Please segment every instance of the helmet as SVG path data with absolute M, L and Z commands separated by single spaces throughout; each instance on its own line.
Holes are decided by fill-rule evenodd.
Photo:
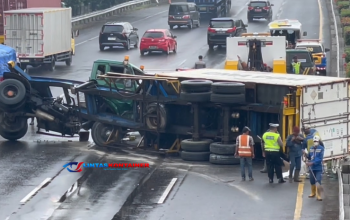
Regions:
M 313 141 L 315 142 L 319 142 L 320 141 L 320 137 L 316 135 L 313 137 Z

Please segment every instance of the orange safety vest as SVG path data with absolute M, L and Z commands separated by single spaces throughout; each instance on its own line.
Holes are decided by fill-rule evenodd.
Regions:
M 252 157 L 252 153 L 251 148 L 249 145 L 249 135 L 240 135 L 239 138 L 239 140 L 238 153 L 240 157 Z

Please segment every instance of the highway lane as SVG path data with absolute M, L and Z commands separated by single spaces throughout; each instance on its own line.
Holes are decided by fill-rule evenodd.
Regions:
M 29 69 L 31 75 L 43 75 L 73 79 L 88 79 L 92 63 L 95 59 L 106 59 L 123 60 L 125 55 L 129 55 L 132 63 L 138 65 L 144 65 L 146 69 L 167 69 L 174 70 L 180 67 L 192 67 L 197 59 L 198 55 L 203 55 L 208 63 L 209 67 L 215 67 L 220 64 L 225 60 L 225 48 L 219 49 L 209 52 L 206 38 L 206 34 L 208 25 L 207 21 L 201 23 L 201 27 L 190 30 L 186 28 L 174 29 L 173 34 L 177 36 L 178 46 L 178 50 L 177 54 L 171 54 L 168 56 L 161 54 L 152 54 L 148 56 L 141 57 L 138 49 L 131 49 L 129 52 L 124 49 L 111 49 L 100 52 L 98 46 L 98 40 L 97 36 L 103 23 L 100 22 L 88 29 L 80 31 L 80 35 L 77 39 L 77 44 L 76 53 L 71 67 L 66 67 L 63 65 L 57 65 L 55 72 L 51 73 L 37 69 Z M 109 20 L 127 21 L 139 29 L 140 38 L 146 30 L 154 28 L 168 28 L 167 21 L 167 10 L 168 6 L 164 5 L 156 8 L 148 8 L 143 10 L 131 12 Z M 246 22 L 246 8 L 247 0 L 239 0 L 233 2 L 231 16 L 240 19 Z M 248 32 L 258 32 L 267 31 L 267 21 L 262 20 L 249 23 Z M 275 4 L 274 9 L 275 13 L 274 17 L 278 18 L 282 1 L 270 1 Z

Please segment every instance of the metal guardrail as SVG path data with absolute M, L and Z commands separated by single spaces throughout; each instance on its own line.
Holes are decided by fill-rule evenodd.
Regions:
M 339 41 L 338 30 L 336 16 L 335 16 L 333 0 L 330 0 L 331 5 L 331 9 L 334 23 L 335 33 L 336 37 L 334 38 L 336 39 L 337 53 L 336 58 L 337 56 L 337 77 L 340 77 L 340 50 Z
M 135 1 L 131 1 L 117 5 L 113 7 L 103 10 L 98 11 L 83 15 L 75 17 L 72 18 L 72 25 L 73 27 L 77 25 L 86 24 L 91 22 L 100 20 L 100 19 L 108 17 L 119 13 L 133 8 L 139 6 L 143 5 L 150 4 L 151 0 L 133 0 Z

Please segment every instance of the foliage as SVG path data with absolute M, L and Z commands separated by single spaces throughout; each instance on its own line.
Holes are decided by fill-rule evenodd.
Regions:
M 345 43 L 347 46 L 350 46 L 350 26 L 345 26 L 343 29 L 344 33 L 344 37 Z
M 348 62 L 346 66 L 346 77 L 350 78 L 350 62 Z
M 337 3 L 339 11 L 339 12 L 343 9 L 349 9 L 350 3 L 349 1 L 338 1 Z
M 343 27 L 346 26 L 350 26 L 350 17 L 341 17 L 341 23 Z
M 342 9 L 340 13 L 340 16 L 343 17 L 350 17 L 350 9 Z

